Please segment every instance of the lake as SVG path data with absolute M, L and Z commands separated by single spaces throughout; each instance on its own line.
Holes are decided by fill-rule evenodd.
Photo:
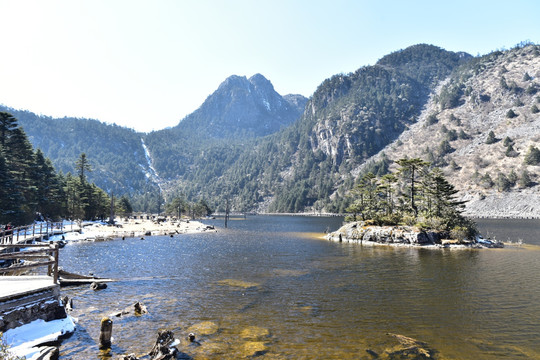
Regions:
M 483 233 L 501 240 L 522 241 L 523 245 L 501 249 L 463 250 L 377 247 L 325 241 L 322 237 L 327 229 L 336 230 L 342 223 L 342 217 L 250 216 L 230 220 L 228 229 L 222 229 L 223 220 L 209 220 L 204 223 L 216 224 L 217 232 L 96 242 L 70 243 L 60 252 L 60 265 L 68 271 L 119 279 L 104 290 L 92 291 L 87 286 L 63 288 L 62 293 L 74 298 L 73 316 L 79 319 L 77 332 L 61 344 L 61 359 L 86 359 L 115 357 L 123 353 L 144 354 L 151 349 L 159 329 L 170 329 L 182 342 L 178 349 L 193 359 L 239 359 L 255 354 L 260 359 L 372 359 L 367 350 L 380 353 L 398 343 L 386 333 L 400 334 L 424 342 L 437 351 L 437 359 L 540 359 L 540 220 L 478 220 Z M 97 346 L 101 318 L 131 305 L 140 300 L 148 309 L 149 315 L 113 318 L 113 347 L 110 353 L 100 353 Z M 185 338 L 190 331 L 196 333 L 201 346 L 189 345 Z

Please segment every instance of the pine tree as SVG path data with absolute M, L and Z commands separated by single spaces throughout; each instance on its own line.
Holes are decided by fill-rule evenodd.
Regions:
M 435 216 L 442 217 L 450 215 L 448 214 L 460 213 L 465 202 L 457 201 L 454 198 L 458 192 L 453 185 L 448 182 L 439 168 L 434 168 L 430 175 L 433 180 L 434 186 L 430 189 L 432 194 L 435 206 Z
M 23 201 L 22 193 L 19 192 L 16 183 L 16 181 L 9 170 L 1 146 L 0 147 L 0 223 L 7 223 L 11 222 L 15 225 L 19 225 L 24 217 L 24 214 L 21 205 Z
M 518 184 L 520 188 L 526 188 L 532 186 L 532 180 L 531 180 L 529 172 L 525 169 L 521 172 L 521 175 L 518 180 Z
M 35 155 L 31 144 L 22 128 L 18 127 L 11 131 L 10 136 L 6 139 L 5 148 L 5 152 L 10 155 L 6 157 L 7 165 L 15 180 L 14 191 L 21 193 L 23 201 L 20 205 L 25 214 L 24 218 L 17 220 L 21 223 L 29 222 L 33 219 L 36 208 L 36 201 L 37 195 L 36 180 L 34 176 L 35 166 Z
M 86 176 L 85 172 L 91 172 L 92 168 L 89 162 L 85 153 L 81 153 L 79 158 L 76 163 L 75 167 L 81 180 L 81 182 L 86 182 Z
M 417 193 L 417 178 L 420 172 L 426 167 L 430 165 L 429 163 L 418 158 L 409 159 L 407 158 L 403 158 L 397 161 L 397 163 L 401 168 L 397 171 L 402 177 L 406 178 L 409 184 L 409 196 L 410 206 L 416 218 L 418 215 L 418 209 L 416 205 L 415 200 Z
M 6 112 L 0 112 L 0 146 L 5 147 L 6 142 L 8 137 L 9 137 L 11 132 L 18 126 L 17 123 L 17 119 L 10 114 Z
M 36 186 L 36 193 L 37 211 L 39 212 L 48 218 L 53 218 L 61 216 L 62 212 L 62 196 L 60 179 L 56 173 L 50 160 L 44 157 L 42 152 L 39 148 L 35 154 L 36 163 L 34 175 L 34 178 Z

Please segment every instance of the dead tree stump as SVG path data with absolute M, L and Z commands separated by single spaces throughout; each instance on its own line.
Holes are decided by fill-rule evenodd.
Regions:
M 107 349 L 111 347 L 112 330 L 113 324 L 112 320 L 108 317 L 104 317 L 101 321 L 101 326 L 99 339 L 100 345 L 100 349 Z
M 176 355 L 178 351 L 175 347 L 170 346 L 175 340 L 174 335 L 171 331 L 167 330 L 161 330 L 158 332 L 158 336 L 153 348 L 149 354 L 151 360 L 172 360 L 176 359 Z

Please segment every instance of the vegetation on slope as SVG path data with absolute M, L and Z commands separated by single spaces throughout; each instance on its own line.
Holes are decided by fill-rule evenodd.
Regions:
M 157 186 L 149 181 L 146 175 L 149 171 L 141 141 L 141 135 L 130 129 L 114 125 L 105 124 L 96 120 L 73 118 L 53 118 L 45 116 L 39 116 L 30 112 L 0 107 L 0 110 L 7 111 L 17 118 L 22 127 L 26 130 L 28 138 L 35 148 L 39 148 L 53 163 L 56 169 L 64 174 L 76 172 L 75 164 L 81 153 L 88 154 L 93 170 L 88 176 L 89 181 L 94 182 L 100 187 L 119 196 L 126 195 L 133 195 L 157 191 Z
M 540 104 L 539 89 L 540 46 L 524 42 L 508 51 L 498 51 L 473 59 L 457 68 L 449 79 L 427 104 L 418 124 L 412 127 L 401 136 L 397 142 L 384 149 L 384 153 L 388 158 L 396 160 L 404 156 L 422 157 L 441 168 L 446 176 L 450 178 L 460 192 L 460 196 L 470 200 L 467 207 L 471 214 L 479 213 L 492 216 L 534 216 L 540 209 L 536 204 L 540 203 L 537 190 L 540 177 L 540 168 L 534 159 L 540 138 L 540 114 L 533 109 Z
M 322 83 L 309 101 L 301 119 L 289 127 L 255 144 L 252 151 L 241 154 L 236 162 L 217 181 L 218 185 L 208 189 L 210 198 L 233 196 L 237 209 L 254 208 L 257 204 L 263 204 L 262 209 L 274 212 L 299 212 L 308 208 L 342 213 L 347 204 L 344 196 L 330 196 L 335 193 L 341 195 L 353 186 L 355 179 L 352 170 L 362 164 L 372 155 L 394 140 L 411 124 L 415 122 L 433 86 L 469 57 L 462 54 L 445 51 L 437 47 L 428 45 L 419 45 L 395 53 L 382 59 L 374 66 L 364 67 L 353 73 L 336 75 Z
M 74 164 L 79 176 L 74 176 L 69 173 L 65 176 L 56 172 L 50 160 L 46 158 L 40 149 L 34 150 L 23 129 L 19 125 L 16 118 L 7 112 L 0 112 L 0 223 L 18 225 L 26 224 L 37 218 L 57 219 L 62 218 L 85 219 L 104 218 L 110 214 L 110 198 L 102 189 L 87 181 L 86 175 L 91 171 L 91 167 L 84 153 L 80 155 L 79 160 Z M 125 212 L 126 208 L 116 208 L 120 212 Z M 117 203 L 125 205 L 130 203 L 125 201 Z

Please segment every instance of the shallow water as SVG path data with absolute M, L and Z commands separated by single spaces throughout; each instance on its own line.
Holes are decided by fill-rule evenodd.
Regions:
M 178 349 L 195 359 L 237 359 L 255 355 L 262 359 L 371 359 L 367 349 L 380 353 L 397 343 L 386 333 L 397 333 L 417 339 L 437 350 L 439 359 L 540 359 L 540 280 L 540 255 L 539 222 L 480 221 L 480 228 L 500 240 L 523 239 L 525 245 L 500 249 L 478 250 L 438 250 L 380 247 L 365 247 L 355 244 L 329 242 L 322 239 L 324 231 L 337 229 L 343 219 L 281 216 L 255 216 L 228 222 L 230 228 L 211 233 L 119 240 L 105 242 L 68 244 L 60 253 L 61 266 L 69 271 L 119 279 L 104 290 L 95 292 L 86 287 L 63 288 L 63 294 L 74 298 L 74 316 L 79 319 L 77 332 L 61 346 L 61 359 L 90 359 L 131 352 L 141 355 L 149 351 L 154 343 L 158 329 L 170 329 L 182 340 L 190 332 L 196 332 L 201 346 L 190 345 L 184 340 Z M 149 309 L 149 315 L 113 318 L 114 346 L 109 354 L 100 353 L 97 346 L 101 318 L 128 306 L 140 300 Z M 222 220 L 207 221 L 221 227 Z M 514 223 L 520 231 L 513 232 Z

